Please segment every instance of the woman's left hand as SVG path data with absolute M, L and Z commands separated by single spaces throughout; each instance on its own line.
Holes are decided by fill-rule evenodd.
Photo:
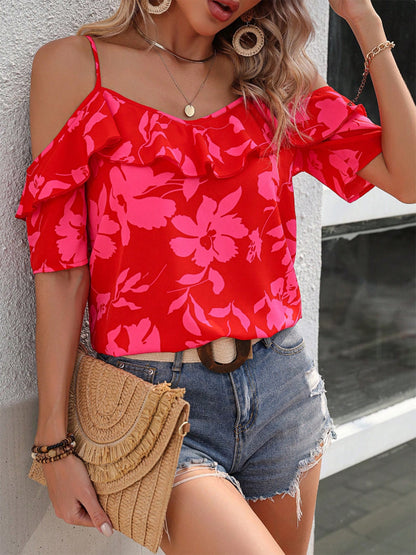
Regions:
M 328 0 L 333 10 L 341 17 L 350 23 L 357 23 L 369 16 L 374 16 L 376 13 L 372 5 L 371 0 Z

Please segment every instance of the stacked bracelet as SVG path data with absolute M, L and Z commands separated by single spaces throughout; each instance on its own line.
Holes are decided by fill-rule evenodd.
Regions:
M 56 461 L 66 457 L 75 452 L 75 447 L 71 444 L 59 450 L 59 451 L 54 449 L 46 453 L 32 453 L 32 458 L 36 460 L 40 463 L 44 464 Z
M 51 445 L 38 446 L 34 445 L 32 447 L 31 454 L 32 458 L 43 464 L 56 461 L 66 457 L 75 452 L 76 443 L 75 441 L 75 437 L 72 433 L 68 433 L 65 439 L 58 443 Z
M 395 47 L 395 43 L 390 41 L 385 42 L 380 44 L 375 47 L 365 56 L 363 77 L 356 96 L 352 102 L 350 102 L 350 106 L 352 103 L 356 103 L 364 88 L 368 75 L 370 71 L 370 64 L 374 57 L 380 53 L 387 49 L 390 50 Z
M 53 445 L 47 446 L 39 446 L 33 445 L 32 448 L 32 453 L 46 453 L 51 450 L 54 449 L 68 445 L 75 441 L 75 436 L 71 433 L 67 433 L 66 438 L 60 442 Z

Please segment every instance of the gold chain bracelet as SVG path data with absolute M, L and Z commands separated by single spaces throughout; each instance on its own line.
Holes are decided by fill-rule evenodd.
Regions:
M 390 41 L 385 42 L 380 44 L 376 46 L 365 56 L 363 77 L 356 96 L 353 101 L 350 102 L 349 105 L 356 103 L 363 90 L 366 83 L 367 78 L 370 71 L 370 64 L 376 55 L 382 52 L 387 49 L 390 50 L 395 47 L 395 43 Z

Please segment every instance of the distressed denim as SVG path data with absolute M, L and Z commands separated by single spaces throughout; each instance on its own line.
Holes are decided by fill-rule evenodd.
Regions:
M 173 363 L 136 360 L 99 354 L 101 359 L 132 373 L 149 382 L 156 383 L 167 381 L 174 387 L 186 388 L 185 398 L 190 404 L 190 431 L 184 439 L 179 459 L 174 487 L 184 482 L 201 476 L 201 474 L 186 478 L 186 468 L 206 466 L 208 471 L 202 475 L 222 476 L 230 481 L 247 500 L 260 500 L 287 494 L 296 497 L 298 522 L 302 516 L 299 483 L 301 474 L 318 462 L 321 455 L 336 436 L 335 427 L 328 411 L 324 382 L 315 363 L 308 354 L 302 337 L 295 325 L 255 344 L 253 348 L 253 357 L 232 373 L 218 374 L 211 371 L 200 363 L 182 363 L 182 352 L 177 352 Z

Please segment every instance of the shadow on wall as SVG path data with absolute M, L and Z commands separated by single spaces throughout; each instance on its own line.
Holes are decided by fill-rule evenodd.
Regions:
M 41 491 L 40 487 L 29 479 L 22 479 L 22 476 L 27 474 L 31 465 L 30 448 L 35 434 L 37 399 L 31 399 L 11 406 L 2 408 L 0 412 L 0 420 L 2 424 L 0 428 L 0 443 L 2 447 L 1 458 L 2 478 L 0 486 L 1 512 L 0 531 L 2 555 L 14 555 L 20 554 L 46 512 L 49 504 L 49 499 L 46 491 Z
M 151 555 L 148 551 L 116 531 L 109 540 L 93 529 L 69 525 L 56 517 L 45 487 L 38 484 L 27 477 L 31 463 L 30 450 L 36 430 L 37 399 L 35 398 L 0 409 L 0 444 L 2 448 L 0 456 L 0 464 L 2 471 L 2 477 L 0 485 L 0 555 L 69 555 L 113 555 L 114 553 Z M 159 554 L 164 555 L 160 549 Z

